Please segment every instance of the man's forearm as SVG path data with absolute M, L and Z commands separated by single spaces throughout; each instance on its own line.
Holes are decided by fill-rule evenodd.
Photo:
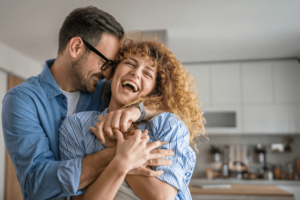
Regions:
M 107 148 L 96 153 L 85 156 L 82 161 L 81 170 L 79 189 L 79 190 L 84 188 L 91 184 L 94 180 L 96 180 L 98 177 L 103 171 L 111 161 L 115 155 L 116 147 L 111 147 L 113 148 Z
M 153 200 L 151 199 L 161 200 L 174 199 L 177 193 L 177 189 L 167 183 L 162 181 L 155 177 L 150 177 L 138 175 L 126 175 L 126 180 L 129 185 L 134 192 L 143 200 Z

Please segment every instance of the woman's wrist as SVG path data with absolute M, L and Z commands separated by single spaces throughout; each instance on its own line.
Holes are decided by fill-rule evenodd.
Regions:
M 128 162 L 126 162 L 126 160 L 116 155 L 113 159 L 110 164 L 112 168 L 114 168 L 116 172 L 120 174 L 120 175 L 124 175 L 124 176 L 131 170 L 129 166 L 128 167 Z

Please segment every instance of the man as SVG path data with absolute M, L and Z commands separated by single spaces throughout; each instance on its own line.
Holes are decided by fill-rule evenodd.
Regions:
M 115 148 L 109 148 L 83 158 L 65 161 L 59 161 L 58 138 L 58 130 L 65 117 L 76 112 L 91 110 L 102 111 L 108 103 L 101 100 L 102 86 L 104 82 L 103 78 L 109 76 L 110 68 L 119 49 L 119 43 L 124 33 L 122 26 L 109 14 L 91 6 L 89 7 L 76 9 L 67 16 L 60 30 L 58 55 L 56 59 L 46 61 L 43 71 L 38 76 L 29 78 L 22 84 L 10 90 L 6 95 L 3 101 L 2 119 L 4 136 L 7 149 L 16 169 L 18 179 L 24 199 L 55 199 L 68 196 L 74 196 L 82 193 L 81 189 L 85 188 L 96 179 L 112 159 L 115 153 Z M 101 122 L 97 129 L 92 129 L 96 134 L 105 129 L 109 135 L 112 128 L 118 128 L 124 131 L 130 122 L 136 121 L 143 117 L 139 108 L 129 108 L 113 113 Z M 161 174 L 147 169 L 145 164 L 137 169 L 131 171 L 131 174 L 139 174 L 151 176 L 157 176 Z M 159 165 L 171 165 L 165 160 L 154 160 L 150 162 Z M 171 155 L 172 151 L 164 150 L 154 150 L 153 153 L 162 153 Z M 146 109 L 146 118 L 153 117 L 156 113 Z

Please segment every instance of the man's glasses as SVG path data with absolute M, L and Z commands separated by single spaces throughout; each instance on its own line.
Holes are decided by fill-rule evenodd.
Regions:
M 99 56 L 106 61 L 104 63 L 101 68 L 102 72 L 103 71 L 108 69 L 115 64 L 115 62 L 106 58 L 106 57 L 95 48 L 90 44 L 88 42 L 81 38 L 83 42 L 88 48 Z

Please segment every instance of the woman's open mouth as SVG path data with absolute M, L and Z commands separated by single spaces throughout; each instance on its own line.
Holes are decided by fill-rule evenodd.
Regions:
M 127 91 L 128 91 L 132 93 L 138 92 L 139 91 L 138 86 L 134 83 L 130 81 L 125 81 L 122 83 L 122 87 Z

